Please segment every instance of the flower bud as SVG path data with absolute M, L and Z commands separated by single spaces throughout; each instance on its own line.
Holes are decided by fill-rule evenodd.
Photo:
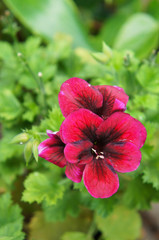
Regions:
M 11 143 L 16 144 L 25 144 L 27 142 L 29 142 L 27 141 L 31 138 L 30 137 L 28 133 L 21 133 L 17 135 L 11 140 Z
M 33 143 L 34 142 L 30 141 L 26 143 L 28 144 L 25 145 L 24 152 L 24 156 L 27 166 L 30 160 L 32 155 L 32 151 Z
M 38 147 L 40 143 L 40 141 L 36 139 L 33 141 L 33 146 L 32 150 L 34 158 L 35 158 L 36 162 L 38 162 Z
M 103 44 L 103 52 L 107 57 L 108 61 L 112 56 L 112 50 L 104 41 Z
M 96 53 L 92 53 L 92 56 L 98 61 L 102 63 L 106 63 L 108 60 L 107 56 L 103 53 L 97 52 Z

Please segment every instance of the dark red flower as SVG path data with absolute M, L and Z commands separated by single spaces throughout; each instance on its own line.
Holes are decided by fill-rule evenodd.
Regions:
M 56 165 L 62 168 L 66 166 L 66 168 L 65 173 L 68 178 L 75 182 L 79 182 L 81 181 L 84 168 L 84 165 L 72 164 L 66 161 L 66 159 L 64 155 L 64 151 L 65 145 L 61 140 L 59 132 L 52 132 L 51 130 L 47 130 L 47 134 L 50 138 L 47 139 L 40 143 L 38 147 L 39 156 Z
M 90 111 L 86 109 L 81 109 L 72 113 L 66 118 L 61 126 L 60 131 L 62 137 L 62 141 L 66 144 L 64 151 L 66 159 L 72 165 L 76 164 L 79 166 L 83 166 L 83 175 L 84 183 L 88 191 L 93 197 L 100 198 L 106 198 L 111 196 L 118 190 L 119 184 L 118 176 L 116 172 L 129 172 L 137 169 L 140 163 L 141 157 L 141 153 L 139 149 L 142 147 L 146 139 L 146 131 L 143 125 L 137 120 L 132 117 L 128 114 L 121 112 L 113 113 L 110 117 L 105 120 Z
M 127 102 L 129 97 L 126 94 L 123 89 L 115 86 L 110 86 L 106 85 L 100 86 L 92 86 L 85 81 L 85 80 L 78 78 L 71 78 L 66 81 L 62 84 L 58 98 L 60 107 L 63 114 L 66 117 L 71 113 L 81 108 L 88 109 L 93 112 L 105 119 L 110 116 L 113 112 L 120 111 L 125 111 Z
M 39 156 L 56 165 L 62 168 L 66 166 L 66 160 L 64 154 L 64 149 L 65 145 L 61 140 L 59 132 L 52 132 L 51 130 L 47 130 L 47 134 L 50 138 L 47 139 L 40 143 L 38 147 Z

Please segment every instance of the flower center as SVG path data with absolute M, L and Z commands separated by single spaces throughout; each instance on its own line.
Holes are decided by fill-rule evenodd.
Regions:
M 98 152 L 96 149 L 92 148 L 91 147 L 92 153 L 95 157 L 97 159 L 104 159 L 104 152 Z

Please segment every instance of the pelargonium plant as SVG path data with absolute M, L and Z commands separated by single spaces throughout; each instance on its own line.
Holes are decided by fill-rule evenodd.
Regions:
M 47 131 L 49 138 L 42 142 L 38 148 L 39 152 L 39 156 L 56 165 L 62 168 L 66 166 L 65 175 L 74 182 L 80 182 L 82 178 L 89 193 L 96 198 L 107 198 L 116 193 L 119 187 L 119 181 L 117 173 L 118 172 L 124 173 L 134 171 L 139 167 L 141 159 L 141 154 L 140 149 L 144 144 L 147 135 L 145 127 L 136 119 L 125 113 L 128 97 L 122 88 L 115 86 L 92 86 L 83 79 L 75 78 L 71 78 L 62 84 L 59 95 L 59 103 L 62 113 L 65 118 L 58 132 Z

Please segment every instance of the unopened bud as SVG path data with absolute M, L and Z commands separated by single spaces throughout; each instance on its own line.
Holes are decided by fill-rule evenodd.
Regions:
M 27 166 L 30 160 L 32 155 L 32 151 L 33 143 L 34 142 L 30 141 L 26 143 L 28 144 L 25 145 L 24 152 L 24 156 Z
M 103 52 L 107 57 L 108 61 L 112 56 L 112 50 L 104 41 L 103 44 Z
M 22 133 L 17 135 L 11 140 L 11 143 L 16 144 L 25 144 L 27 141 L 28 143 L 28 141 L 30 138 L 29 134 L 26 133 Z
M 22 55 L 21 51 L 20 53 L 19 51 L 17 54 L 18 57 L 21 57 Z
M 33 141 L 33 150 L 32 148 L 34 159 L 35 157 L 36 162 L 38 162 L 38 147 L 40 143 L 40 141 L 36 139 Z
M 102 63 L 106 63 L 108 61 L 107 56 L 103 53 L 98 52 L 96 53 L 92 53 L 92 56 L 98 61 Z
M 42 77 L 43 73 L 42 75 L 42 72 L 38 72 L 38 77 Z

